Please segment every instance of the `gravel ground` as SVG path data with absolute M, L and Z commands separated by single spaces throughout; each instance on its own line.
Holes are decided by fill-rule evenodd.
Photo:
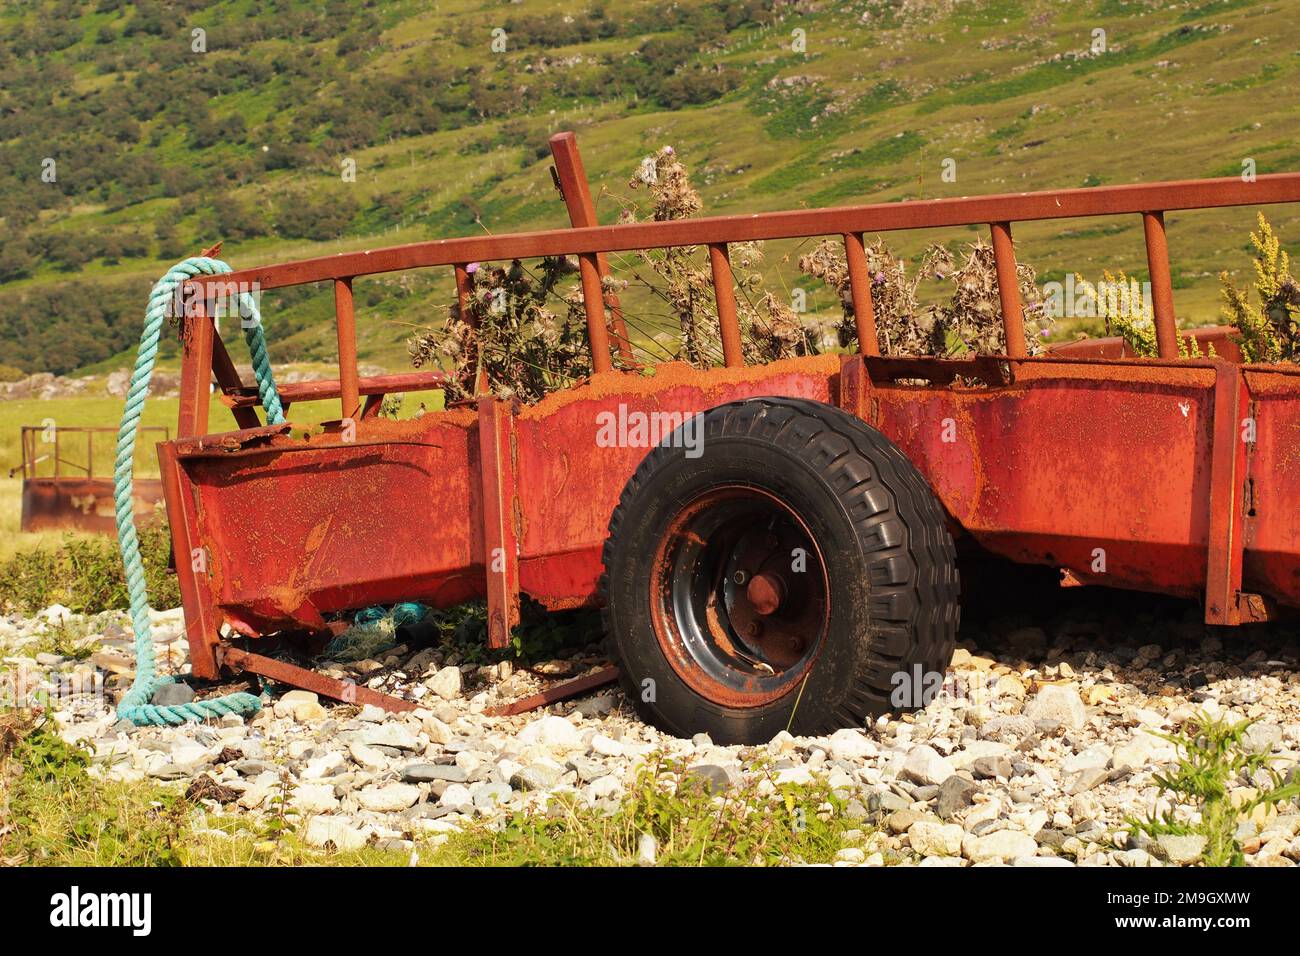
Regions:
M 717 746 L 703 733 L 688 741 L 668 736 L 638 721 L 618 690 L 609 689 L 516 718 L 487 718 L 484 708 L 535 692 L 551 680 L 578 675 L 603 662 L 595 648 L 530 668 L 467 665 L 446 650 L 395 648 L 378 659 L 320 669 L 419 698 L 422 709 L 402 716 L 320 700 L 300 690 L 284 694 L 255 717 L 172 728 L 135 728 L 117 721 L 108 705 L 129 681 L 133 662 L 128 619 L 119 613 L 86 620 L 56 605 L 31 618 L 0 617 L 0 650 L 11 686 L 62 690 L 56 712 L 65 736 L 94 751 L 93 773 L 109 779 L 188 782 L 203 774 L 227 789 L 227 811 L 267 813 L 278 794 L 300 815 L 306 840 L 316 846 L 408 845 L 568 793 L 597 808 L 617 804 L 645 760 L 658 752 L 679 759 L 717 786 L 735 787 L 752 778 L 761 757 L 782 783 L 822 779 L 848 800 L 846 813 L 862 822 L 870 837 L 838 854 L 842 866 L 886 863 L 1153 866 L 1194 862 L 1200 837 L 1131 838 L 1125 818 L 1160 808 L 1153 775 L 1175 757 L 1175 747 L 1156 734 L 1175 732 L 1199 711 L 1256 721 L 1246 735 L 1248 745 L 1293 768 L 1300 753 L 1300 665 L 1294 631 L 1277 625 L 1236 632 L 1206 629 L 1188 609 L 1134 615 L 1097 600 L 1079 610 L 1061 610 L 1036 624 L 1023 617 L 967 627 L 940 696 L 923 712 L 811 739 L 781 734 L 762 747 Z M 1244 820 L 1237 831 L 1251 865 L 1294 866 L 1300 859 L 1300 809 L 1293 802 Z M 179 675 L 187 669 L 180 611 L 155 614 L 160 665 Z M 87 661 L 34 652 L 54 624 L 89 634 L 80 643 L 95 652 Z M 1235 780 L 1232 798 L 1245 801 L 1262 781 Z M 755 788 L 760 798 L 772 790 L 768 780 Z

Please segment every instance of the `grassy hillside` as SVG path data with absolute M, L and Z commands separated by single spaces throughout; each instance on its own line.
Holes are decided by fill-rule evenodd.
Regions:
M 603 219 L 611 222 L 640 157 L 671 143 L 689 166 L 711 212 L 733 212 L 1238 174 L 1249 157 L 1261 173 L 1300 169 L 1296 104 L 1300 26 L 1283 0 L 997 0 L 636 2 L 442 0 L 127 3 L 62 1 L 9 4 L 0 15 L 0 281 L 0 362 L 30 371 L 115 368 L 132 344 L 149 284 L 170 262 L 219 238 L 236 266 L 429 238 L 564 225 L 566 214 L 547 173 L 546 136 L 559 129 L 576 129 Z M 1179 321 L 1199 325 L 1217 319 L 1217 271 L 1246 271 L 1252 209 L 1170 215 L 1169 221 Z M 1146 274 L 1140 222 L 1135 218 L 1022 226 L 1016 231 L 1020 254 L 1050 280 L 1076 271 L 1095 279 L 1104 267 Z M 358 281 L 362 360 L 396 369 L 407 367 L 404 342 L 412 326 L 439 324 L 451 294 L 450 274 Z M 307 362 L 333 358 L 329 290 L 309 287 L 264 297 L 273 359 Z M 764 274 L 770 288 L 810 288 L 812 308 L 833 311 L 836 302 L 795 266 L 794 244 L 771 244 Z M 896 251 L 913 258 L 927 241 L 967 242 L 983 231 L 898 236 Z M 1300 240 L 1300 209 L 1285 206 L 1270 213 L 1292 251 Z M 956 161 L 956 182 L 941 179 L 946 158 Z M 1105 52 L 1092 53 L 1098 30 L 1105 31 Z M 504 51 L 493 51 L 494 31 L 504 30 Z

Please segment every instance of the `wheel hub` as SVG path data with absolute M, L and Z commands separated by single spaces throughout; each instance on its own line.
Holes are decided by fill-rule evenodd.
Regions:
M 760 705 L 785 693 L 806 674 L 824 638 L 830 605 L 828 579 L 819 553 L 805 524 L 788 504 L 763 489 L 733 486 L 708 491 L 680 510 L 661 541 L 651 587 L 656 633 L 672 665 L 691 687 L 709 699 L 730 707 Z

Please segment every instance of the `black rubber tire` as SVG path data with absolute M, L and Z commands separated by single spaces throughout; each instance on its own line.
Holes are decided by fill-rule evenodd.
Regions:
M 623 688 L 642 718 L 677 737 L 706 732 L 718 743 L 763 743 L 788 727 L 795 735 L 817 735 L 862 724 L 887 712 L 925 706 L 939 689 L 931 675 L 945 673 L 954 649 L 959 620 L 959 587 L 954 548 L 941 506 L 914 465 L 880 432 L 835 407 L 809 400 L 765 396 L 719 406 L 704 413 L 702 454 L 691 459 L 671 437 L 649 452 L 625 488 L 610 520 L 602 580 L 603 621 L 610 653 L 620 669 Z M 761 706 L 723 707 L 687 686 L 667 658 L 654 630 L 650 582 L 657 544 L 688 501 L 713 487 L 743 483 L 776 496 L 802 519 L 823 555 L 831 606 L 824 638 L 800 688 Z M 928 677 L 922 697 L 899 701 L 900 673 L 911 679 L 917 668 Z

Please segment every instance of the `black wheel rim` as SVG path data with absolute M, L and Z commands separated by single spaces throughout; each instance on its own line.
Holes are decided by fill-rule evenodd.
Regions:
M 831 601 L 825 564 L 811 532 L 794 508 L 775 494 L 756 487 L 731 485 L 705 491 L 677 512 L 660 540 L 651 583 L 652 611 L 656 634 L 666 657 L 686 684 L 710 701 L 726 707 L 758 707 L 793 691 L 805 678 L 825 642 Z

